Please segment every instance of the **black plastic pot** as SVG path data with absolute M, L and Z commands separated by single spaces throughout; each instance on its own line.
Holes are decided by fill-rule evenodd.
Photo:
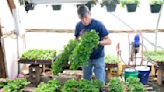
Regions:
M 161 8 L 161 4 L 154 4 L 150 5 L 151 14 L 152 13 L 159 13 L 159 12 Z
M 120 0 L 114 0 L 116 4 L 120 4 Z
M 106 7 L 107 11 L 110 12 L 114 12 L 116 8 L 116 4 L 107 4 Z
M 88 4 L 77 4 L 77 9 L 79 6 L 86 5 L 87 6 L 90 11 L 91 11 L 92 4 L 90 3 L 86 3 Z
M 126 4 L 127 10 L 129 12 L 135 12 L 136 10 L 137 4 Z
M 52 9 L 55 10 L 61 10 L 61 5 L 52 5 Z

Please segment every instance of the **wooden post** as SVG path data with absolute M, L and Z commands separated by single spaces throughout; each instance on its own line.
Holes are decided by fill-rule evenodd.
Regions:
M 12 13 L 12 9 L 16 9 L 16 7 L 13 0 L 7 0 L 11 13 Z
M 1 43 L 1 39 L 0 42 L 0 78 L 6 78 L 6 70 L 5 65 L 6 67 L 4 60 L 4 56 L 3 47 Z M 1 24 L 0 22 L 0 24 L 0 39 L 2 35 Z
M 160 85 L 162 84 L 162 82 L 163 72 L 162 74 L 163 70 L 162 69 L 158 69 L 157 74 L 157 84 Z

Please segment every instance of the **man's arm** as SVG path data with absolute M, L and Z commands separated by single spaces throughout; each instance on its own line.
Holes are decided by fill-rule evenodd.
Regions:
M 112 43 L 112 42 L 108 35 L 104 37 L 102 41 L 99 41 L 99 44 L 103 46 L 106 45 L 111 45 Z

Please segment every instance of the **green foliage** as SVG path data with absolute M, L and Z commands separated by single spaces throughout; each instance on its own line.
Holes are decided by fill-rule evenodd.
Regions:
M 75 80 L 68 80 L 64 85 L 62 89 L 62 92 L 99 92 L 100 88 L 101 86 L 102 88 L 102 83 L 99 81 L 92 81 L 94 82 L 87 80 L 80 80 L 79 82 Z
M 77 40 L 70 40 L 68 44 L 64 46 L 64 48 L 63 52 L 59 54 L 55 60 L 52 65 L 52 68 L 53 74 L 57 75 L 59 73 L 63 72 L 64 68 L 68 65 L 69 58 L 73 51 L 76 46 L 77 46 L 78 42 Z
M 126 4 L 135 4 L 139 5 L 140 4 L 140 0 L 120 0 L 121 6 L 124 7 L 125 7 Z
M 115 77 L 111 79 L 109 83 L 109 92 L 124 92 L 124 86 L 122 82 L 118 77 Z
M 128 92 L 146 92 L 142 83 L 139 82 L 139 78 L 127 78 L 126 83 L 128 87 Z
M 158 51 L 154 52 L 156 51 L 146 51 L 144 52 L 144 56 L 149 60 L 153 61 L 164 62 L 164 50 L 160 50 Z
M 99 38 L 99 37 L 96 32 L 95 30 L 91 30 L 90 32 L 85 32 L 81 37 L 80 43 L 76 46 L 74 50 L 72 55 L 71 55 L 69 59 L 71 64 L 70 68 L 72 69 L 76 69 L 81 66 L 89 64 L 88 63 L 88 61 L 93 50 L 95 48 L 98 46 Z
M 20 5 L 24 5 L 25 3 L 25 1 L 29 1 L 28 0 L 19 0 Z
M 164 4 L 164 0 L 150 0 L 150 4 Z
M 23 53 L 21 57 L 22 60 L 53 60 L 53 59 L 56 54 L 56 50 L 48 50 L 36 49 L 32 49 L 30 50 L 29 50 Z
M 78 87 L 78 92 L 99 92 L 100 88 L 99 90 L 98 85 L 93 84 L 91 81 L 87 80 L 80 80 Z
M 104 87 L 104 83 L 102 81 L 98 80 L 92 80 L 92 84 L 97 88 L 99 88 L 99 89 Z
M 134 78 L 130 77 L 126 79 L 126 83 L 128 86 L 132 84 L 140 84 L 140 82 L 139 78 Z
M 120 63 L 120 61 L 118 57 L 113 55 L 106 55 L 105 58 L 105 63 L 108 64 L 116 64 Z
M 14 80 L 8 80 L 7 85 L 4 86 L 4 92 L 22 92 L 22 90 L 20 89 L 22 89 L 31 82 L 26 82 L 28 81 L 24 78 L 18 78 Z
M 129 85 L 128 89 L 129 91 L 127 92 L 146 92 L 143 85 L 141 84 L 132 84 L 134 85 Z
M 2 88 L 6 85 L 8 84 L 5 82 L 0 82 L 0 90 Z
M 35 92 L 58 92 L 59 91 L 61 86 L 59 81 L 57 80 L 49 80 L 48 83 L 41 82 L 35 90 Z
M 109 5 L 109 4 L 116 5 L 118 2 L 118 0 L 102 0 L 101 6 L 104 7 L 102 6 Z
M 65 83 L 62 89 L 62 92 L 78 92 L 78 88 L 77 90 L 78 86 L 78 82 L 75 80 L 69 80 L 66 82 Z

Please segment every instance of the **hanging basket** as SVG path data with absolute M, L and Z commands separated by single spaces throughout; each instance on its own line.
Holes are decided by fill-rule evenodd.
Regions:
M 61 10 L 61 5 L 52 5 L 52 9 L 55 10 Z
M 129 12 L 135 12 L 136 10 L 137 4 L 126 4 L 127 10 Z
M 152 13 L 159 13 L 160 9 L 161 11 L 161 6 L 163 5 L 160 4 L 154 4 L 150 5 L 151 14 Z
M 92 3 L 88 2 L 87 4 L 77 4 L 77 9 L 79 6 L 86 5 L 87 6 L 90 11 L 91 11 Z
M 106 7 L 107 11 L 110 12 L 114 12 L 116 8 L 116 4 L 107 4 Z

